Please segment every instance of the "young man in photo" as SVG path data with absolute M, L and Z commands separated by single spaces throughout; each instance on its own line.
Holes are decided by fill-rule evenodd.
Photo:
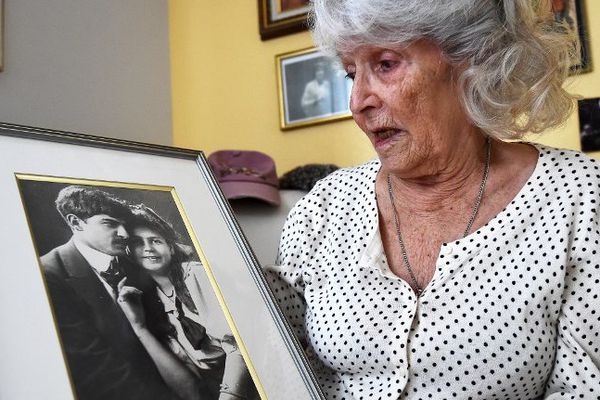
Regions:
M 73 234 L 70 240 L 41 257 L 41 261 L 59 332 L 78 400 L 101 399 L 177 399 L 165 385 L 148 354 L 140 343 L 125 316 L 116 302 L 117 285 L 123 278 L 132 276 L 131 267 L 125 256 L 129 236 L 124 225 L 131 212 L 126 203 L 99 189 L 83 186 L 69 186 L 62 189 L 57 196 L 56 207 Z

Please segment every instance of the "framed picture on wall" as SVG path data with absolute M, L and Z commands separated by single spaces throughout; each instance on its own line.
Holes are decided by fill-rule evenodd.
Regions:
M 579 125 L 581 148 L 585 152 L 600 151 L 600 98 L 591 98 L 589 99 L 578 100 L 578 107 Z
M 579 54 L 577 58 L 571 66 L 571 72 L 576 73 L 591 72 L 591 61 L 589 57 L 589 48 L 585 7 L 585 0 L 552 0 L 552 7 L 555 21 L 557 22 L 557 29 L 568 29 L 576 33 L 578 38 Z
M 0 348 L 6 368 L 0 368 L 0 399 L 54 398 L 86 400 L 91 398 L 178 399 L 198 390 L 210 399 L 218 399 L 221 392 L 250 399 L 284 398 L 322 399 L 322 395 L 298 342 L 274 300 L 261 269 L 214 178 L 202 152 L 0 123 L 0 175 L 3 228 L 0 235 L 6 250 L 2 270 L 4 288 L 0 300 L 14 306 L 5 308 L 0 334 Z
M 265 40 L 293 33 L 302 31 L 307 29 L 306 21 L 309 8 L 309 0 L 258 0 L 259 20 L 259 31 L 262 40 Z
M 346 78 L 346 74 L 339 64 L 324 56 L 321 52 L 314 48 L 309 48 L 276 56 L 276 61 L 278 88 L 280 116 L 280 129 L 285 130 L 351 118 L 349 107 L 349 102 L 352 86 L 352 81 Z

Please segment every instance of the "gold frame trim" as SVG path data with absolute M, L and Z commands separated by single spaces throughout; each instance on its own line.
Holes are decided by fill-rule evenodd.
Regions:
M 73 397 L 78 398 L 72 377 L 71 370 L 68 364 L 61 335 L 58 330 L 56 316 L 52 305 L 54 301 L 50 298 L 46 280 L 43 275 L 42 267 L 39 261 L 40 256 L 38 248 L 33 232 L 28 209 L 25 205 L 23 195 L 19 181 L 30 181 L 54 183 L 76 184 L 80 185 L 165 192 L 169 192 L 183 222 L 189 236 L 202 264 L 225 319 L 237 343 L 247 368 L 261 400 L 267 400 L 267 396 L 245 345 L 233 318 L 227 306 L 220 287 L 208 262 L 181 201 L 174 187 L 159 185 L 97 180 L 81 178 L 60 177 L 56 176 L 21 173 L 14 173 L 22 207 L 24 211 L 32 243 L 38 263 L 38 269 L 44 288 L 48 307 L 53 319 L 56 336 L 59 342 L 64 365 L 67 373 Z
M 55 336 L 59 343 L 62 360 L 67 376 L 71 393 L 74 399 L 78 399 L 77 393 L 74 384 L 72 377 L 71 369 L 67 361 L 67 358 L 62 337 L 58 329 L 57 318 L 55 312 L 54 313 L 53 301 L 50 297 L 47 282 L 43 275 L 42 264 L 41 266 L 40 259 L 41 255 L 39 253 L 38 247 L 34 236 L 28 209 L 25 205 L 22 189 L 19 182 L 21 176 L 39 177 L 36 175 L 32 175 L 15 173 L 14 174 L 22 209 L 25 216 L 31 242 L 37 262 L 39 275 L 44 289 L 44 295 L 46 299 L 46 306 L 52 318 Z
M 182 203 L 174 187 L 171 191 L 172 196 L 197 253 L 201 261 L 205 271 L 213 289 L 215 295 L 222 309 L 225 318 L 233 334 L 254 384 L 262 400 L 267 400 L 266 393 L 261 383 L 256 370 L 251 360 L 248 352 L 233 318 L 227 306 L 218 283 L 217 282 L 211 267 L 200 245 L 194 230 L 183 207 Z

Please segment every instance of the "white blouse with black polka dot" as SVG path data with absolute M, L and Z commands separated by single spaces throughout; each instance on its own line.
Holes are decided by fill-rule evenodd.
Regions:
M 442 245 L 433 278 L 418 299 L 407 284 L 389 271 L 380 238 L 374 183 L 380 164 L 375 160 L 353 169 L 342 169 L 322 180 L 291 211 L 283 231 L 277 264 L 266 268 L 270 285 L 295 331 L 307 346 L 307 352 L 328 399 L 600 399 L 600 163 L 578 152 L 537 145 L 539 158 L 533 174 L 511 203 L 486 225 L 462 239 Z

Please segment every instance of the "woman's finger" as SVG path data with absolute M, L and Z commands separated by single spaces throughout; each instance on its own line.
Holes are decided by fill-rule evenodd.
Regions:
M 127 277 L 123 277 L 118 283 L 117 287 L 117 291 L 120 292 L 124 286 L 127 279 Z
M 126 299 L 136 297 L 140 297 L 143 293 L 142 291 L 134 287 L 128 286 L 122 286 L 120 290 L 119 291 L 119 299 Z

